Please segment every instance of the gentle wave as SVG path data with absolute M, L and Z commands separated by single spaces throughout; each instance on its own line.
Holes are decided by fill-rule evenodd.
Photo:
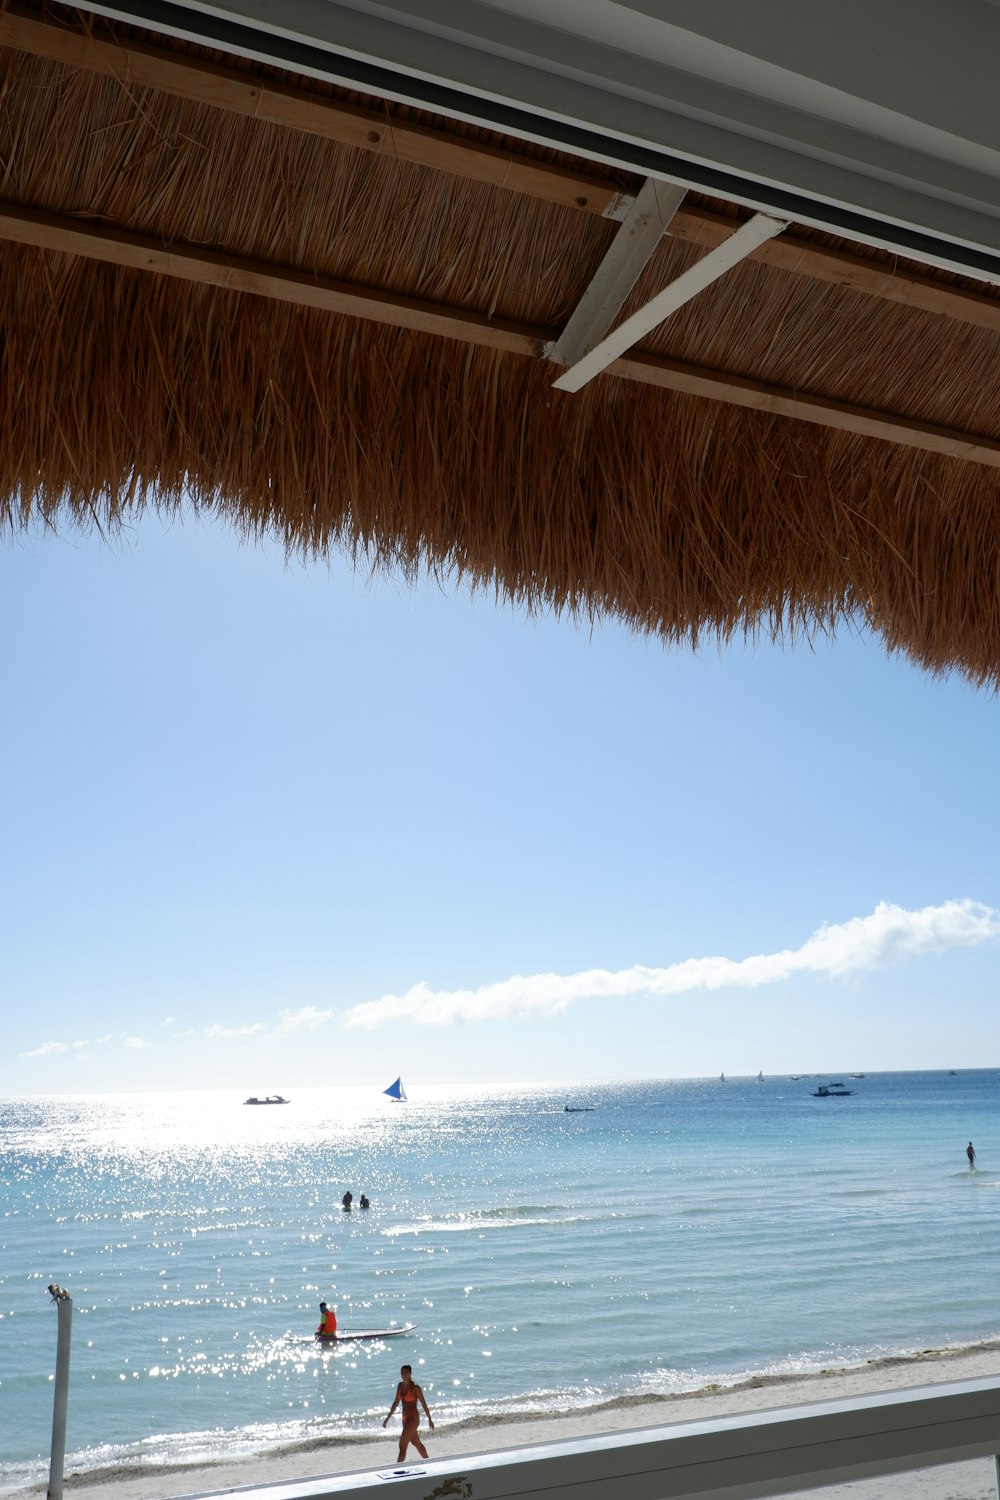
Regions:
M 660 1370 L 611 1397 L 592 1388 L 542 1389 L 480 1403 L 434 1404 L 438 1427 L 469 1435 L 473 1449 L 475 1432 L 517 1426 L 533 1419 L 609 1414 L 644 1407 L 661 1408 L 664 1423 L 673 1419 L 673 1408 L 681 1420 L 684 1402 L 707 1394 L 783 1388 L 865 1368 L 892 1369 L 957 1359 L 969 1354 L 1000 1353 L 1000 1338 L 933 1348 L 864 1353 L 830 1368 L 819 1353 L 808 1359 L 780 1361 L 766 1368 L 720 1373 L 717 1379 L 706 1378 L 704 1372 Z M 325 1449 L 370 1447 L 385 1450 L 382 1408 L 352 1419 L 325 1417 L 252 1424 L 236 1429 L 212 1429 L 151 1438 L 135 1443 L 93 1445 L 67 1455 L 66 1469 L 74 1488 L 136 1477 L 153 1469 L 164 1475 L 271 1455 L 294 1456 Z M 40 1482 L 46 1471 L 37 1463 L 0 1464 L 0 1494 L 15 1493 Z
M 431 1233 L 454 1233 L 535 1227 L 575 1225 L 594 1222 L 594 1216 L 568 1214 L 560 1217 L 517 1217 L 509 1218 L 486 1214 L 472 1214 L 455 1218 L 424 1220 L 390 1226 L 380 1230 L 381 1234 L 389 1239 Z

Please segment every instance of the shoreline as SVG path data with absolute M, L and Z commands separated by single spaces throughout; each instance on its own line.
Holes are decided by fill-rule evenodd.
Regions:
M 1000 1339 L 996 1339 L 955 1348 L 930 1348 L 910 1354 L 887 1355 L 856 1366 L 841 1366 L 805 1374 L 757 1375 L 730 1384 L 714 1383 L 691 1391 L 618 1397 L 558 1414 L 501 1413 L 492 1418 L 474 1417 L 438 1428 L 433 1434 L 422 1424 L 431 1460 L 620 1432 L 941 1383 L 1000 1377 Z M 370 1436 L 314 1437 L 241 1458 L 175 1464 L 132 1461 L 66 1473 L 64 1490 L 85 1492 L 87 1500 L 164 1500 L 281 1482 L 296 1482 L 391 1465 L 395 1458 L 396 1425 L 384 1432 L 380 1425 Z M 993 1461 L 986 1459 L 879 1480 L 879 1495 L 926 1496 L 928 1500 L 982 1500 L 996 1496 Z M 0 1490 L 5 1497 L 35 1500 L 46 1493 L 47 1477 Z M 827 1495 L 858 1493 L 859 1485 L 829 1486 Z

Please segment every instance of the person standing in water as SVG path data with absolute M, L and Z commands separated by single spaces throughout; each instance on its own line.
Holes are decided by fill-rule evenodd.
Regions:
M 394 1401 L 383 1423 L 384 1429 L 398 1406 L 402 1405 L 402 1428 L 397 1462 L 402 1464 L 411 1442 L 423 1458 L 427 1460 L 428 1454 L 418 1434 L 419 1406 L 423 1407 L 432 1432 L 435 1426 L 421 1387 L 412 1380 L 412 1368 L 408 1364 L 401 1367 L 401 1378 L 398 1384 Z
M 970 1169 L 974 1169 L 976 1153 L 972 1142 L 970 1141 L 966 1149 L 966 1153 L 969 1163 Z

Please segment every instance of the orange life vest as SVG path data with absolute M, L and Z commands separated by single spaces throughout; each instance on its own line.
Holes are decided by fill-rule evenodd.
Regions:
M 335 1334 L 337 1327 L 336 1314 L 332 1309 L 328 1308 L 322 1315 L 321 1322 L 318 1331 L 321 1334 L 328 1335 Z

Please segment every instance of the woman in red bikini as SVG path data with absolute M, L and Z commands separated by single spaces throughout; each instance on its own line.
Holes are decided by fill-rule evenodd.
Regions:
M 402 1463 L 411 1441 L 424 1460 L 429 1456 L 418 1434 L 419 1406 L 423 1407 L 432 1432 L 435 1425 L 430 1413 L 421 1387 L 412 1380 L 412 1370 L 410 1364 L 401 1367 L 401 1379 L 398 1384 L 394 1401 L 383 1423 L 385 1427 L 398 1406 L 402 1405 L 402 1429 L 397 1462 Z

